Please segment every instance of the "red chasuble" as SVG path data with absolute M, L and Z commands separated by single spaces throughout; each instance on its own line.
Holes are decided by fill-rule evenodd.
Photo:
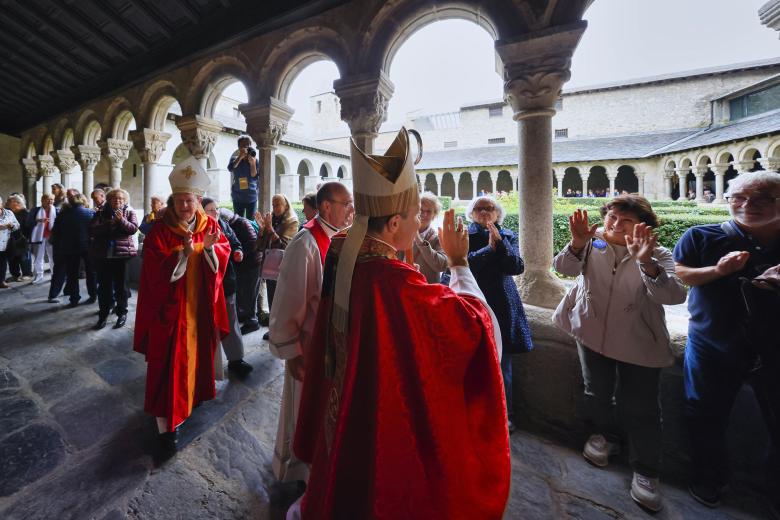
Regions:
M 508 497 L 511 469 L 503 385 L 490 315 L 478 298 L 458 295 L 441 284 L 430 284 L 412 267 L 395 259 L 392 250 L 367 237 L 355 267 L 350 299 L 349 332 L 341 338 L 329 324 L 335 271 L 344 235 L 334 237 L 326 261 L 322 300 L 308 353 L 294 451 L 301 460 L 312 464 L 309 482 L 301 505 L 304 519 L 358 518 L 501 519 Z
M 204 259 L 203 240 L 205 233 L 213 233 L 220 228 L 218 223 L 201 211 L 197 212 L 193 240 L 194 252 L 189 256 L 185 275 L 174 282 L 169 281 L 178 262 L 186 232 L 181 226 L 171 225 L 170 217 L 156 222 L 143 242 L 143 260 L 137 307 L 133 350 L 145 354 L 148 363 L 145 402 L 145 411 L 155 417 L 167 417 L 169 432 L 187 418 L 197 403 L 215 398 L 214 356 L 219 340 L 228 334 L 229 329 L 222 284 L 230 252 L 230 246 L 223 233 L 213 249 L 220 266 L 215 274 Z

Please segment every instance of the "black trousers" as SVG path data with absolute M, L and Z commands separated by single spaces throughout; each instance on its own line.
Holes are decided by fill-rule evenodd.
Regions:
M 8 265 L 11 275 L 15 277 L 23 276 L 33 276 L 30 252 L 28 247 L 24 254 L 17 256 L 8 256 Z
M 93 266 L 92 261 L 87 252 L 82 253 L 63 255 L 66 268 L 66 276 L 65 293 L 69 296 L 70 302 L 75 303 L 80 300 L 79 275 L 82 259 L 85 267 L 87 291 L 90 298 L 97 297 L 97 277 Z
M 49 294 L 50 299 L 55 298 L 62 292 L 65 282 L 67 269 L 66 268 L 65 256 L 60 253 L 54 253 L 54 257 L 51 261 L 53 265 L 51 265 L 51 278 Z M 67 294 L 67 290 L 64 292 Z
M 662 458 L 662 432 L 661 411 L 658 394 L 661 369 L 641 366 L 619 361 L 603 356 L 578 343 L 578 349 L 584 382 L 586 416 L 593 424 L 594 432 L 604 435 L 608 440 L 615 442 L 619 440 L 618 424 L 622 422 L 622 428 L 628 436 L 629 446 L 629 461 L 634 471 L 651 478 L 660 477 Z M 615 403 L 617 407 L 617 417 L 615 417 Z
M 127 264 L 130 258 L 108 258 L 98 260 L 97 265 L 98 293 L 99 311 L 101 317 L 107 317 L 110 312 L 113 304 L 115 314 L 119 316 L 127 314 L 128 310 L 127 306 L 130 292 L 127 286 Z
M 0 251 L 0 282 L 5 281 L 7 266 L 7 251 Z

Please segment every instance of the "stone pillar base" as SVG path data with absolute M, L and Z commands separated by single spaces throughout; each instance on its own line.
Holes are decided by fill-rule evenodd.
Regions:
M 565 294 L 566 289 L 562 282 L 553 274 L 549 271 L 530 270 L 526 270 L 523 274 L 517 277 L 517 285 L 523 303 L 551 309 L 555 309 Z

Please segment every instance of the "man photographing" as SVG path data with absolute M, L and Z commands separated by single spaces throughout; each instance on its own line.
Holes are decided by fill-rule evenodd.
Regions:
M 228 168 L 232 175 L 231 196 L 235 213 L 240 216 L 251 220 L 257 208 L 258 193 L 257 188 L 257 165 L 256 152 L 251 146 L 251 140 L 249 136 L 243 135 L 238 138 L 238 151 L 229 159 Z

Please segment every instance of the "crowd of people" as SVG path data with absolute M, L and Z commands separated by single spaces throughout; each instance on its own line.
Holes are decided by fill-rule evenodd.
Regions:
M 367 155 L 353 143 L 354 195 L 341 183 L 329 182 L 302 198 L 305 220 L 301 223 L 286 196 L 274 195 L 271 213 L 257 212 L 257 164 L 246 137 L 239 138 L 239 151 L 231 159 L 233 211 L 204 196 L 209 177 L 194 158 L 177 165 L 170 177 L 172 196 L 152 199 L 153 211 L 139 223 L 125 190 L 93 191 L 93 209 L 77 190 L 42 195 L 41 205 L 27 211 L 24 198 L 14 193 L 0 208 L 0 279 L 9 264 L 13 281 L 42 281 L 44 255 L 52 267 L 49 301 L 55 301 L 63 285 L 71 307 L 80 304 L 79 278 L 85 278 L 90 303 L 99 302 L 98 329 L 114 311 L 117 328 L 124 325 L 128 309 L 127 261 L 137 254 L 136 231 L 145 235 L 134 347 L 148 362 L 145 410 L 156 418 L 162 446 L 172 454 L 177 447 L 179 429 L 200 402 L 213 398 L 223 347 L 230 371 L 243 378 L 253 369 L 244 359 L 243 337 L 268 320 L 268 348 L 286 364 L 273 467 L 277 480 L 299 482 L 304 494 L 289 511 L 288 518 L 364 518 L 392 512 L 396 517 L 501 518 L 508 495 L 510 474 L 508 436 L 515 430 L 512 383 L 513 357 L 535 348 L 515 279 L 525 271 L 517 235 L 503 225 L 504 211 L 498 199 L 483 193 L 469 203 L 464 224 L 432 194 L 418 192 L 409 133 L 403 128 L 385 156 Z M 553 269 L 576 280 L 553 314 L 553 323 L 576 340 L 583 378 L 585 414 L 591 431 L 581 455 L 598 468 L 627 445 L 633 470 L 629 496 L 648 511 L 661 510 L 662 428 L 659 383 L 662 369 L 674 363 L 663 307 L 688 302 L 691 317 L 684 364 L 685 410 L 691 442 L 691 495 L 702 504 L 716 508 L 729 480 L 726 430 L 736 393 L 745 381 L 753 385 L 773 447 L 767 459 L 767 496 L 780 497 L 780 342 L 773 320 L 780 310 L 780 173 L 744 173 L 730 182 L 726 196 L 732 217 L 727 223 L 689 228 L 672 251 L 657 244 L 658 219 L 649 201 L 638 194 L 617 194 L 602 207 L 603 227 L 590 223 L 587 211 L 577 210 L 569 218 L 571 241 L 553 258 Z M 263 284 L 270 315 L 261 315 Z

